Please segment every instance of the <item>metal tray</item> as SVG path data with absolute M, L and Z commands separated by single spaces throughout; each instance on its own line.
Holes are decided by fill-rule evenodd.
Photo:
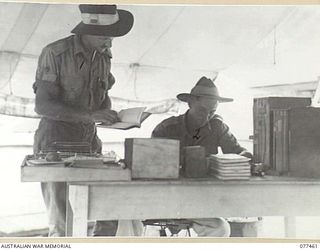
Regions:
M 21 168 L 21 182 L 69 182 L 88 181 L 92 182 L 97 181 L 131 181 L 131 170 L 129 169 L 120 167 L 113 164 L 104 164 L 104 168 L 81 167 L 71 167 L 65 166 L 64 162 L 48 162 L 43 159 L 35 159 L 35 155 L 27 155 L 23 161 Z M 36 164 L 30 164 L 30 162 L 36 162 Z M 40 163 L 43 161 L 43 164 Z

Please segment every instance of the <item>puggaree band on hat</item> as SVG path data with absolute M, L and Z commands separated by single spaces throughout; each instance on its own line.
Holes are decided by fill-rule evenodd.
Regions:
M 117 37 L 122 36 L 128 33 L 131 29 L 133 25 L 134 19 L 133 15 L 129 11 L 118 9 L 116 5 L 100 5 L 80 4 L 79 8 L 81 12 L 81 17 L 82 21 L 70 32 L 77 34 L 84 35 L 82 34 L 101 36 Z

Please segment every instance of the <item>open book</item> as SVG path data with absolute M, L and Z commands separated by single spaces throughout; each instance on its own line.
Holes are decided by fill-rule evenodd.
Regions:
M 120 122 L 117 122 L 111 125 L 106 125 L 102 123 L 96 125 L 99 127 L 109 128 L 118 129 L 124 129 L 122 130 L 130 129 L 135 127 L 140 128 L 143 121 L 151 115 L 151 113 L 145 112 L 146 107 L 136 107 L 134 108 L 124 109 L 119 112 L 118 115 Z

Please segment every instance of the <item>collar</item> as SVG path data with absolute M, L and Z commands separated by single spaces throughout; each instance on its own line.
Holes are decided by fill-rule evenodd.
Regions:
M 81 54 L 86 55 L 87 53 L 87 51 L 84 46 L 81 40 L 80 35 L 75 35 L 74 38 L 74 54 L 77 55 L 81 53 Z
M 191 145 L 200 145 L 203 140 L 210 137 L 210 135 L 212 132 L 211 122 L 213 117 L 201 127 L 198 128 L 194 131 L 190 131 L 188 127 L 187 116 L 188 118 L 188 110 L 184 115 L 183 120 L 185 132 L 188 138 L 192 139 L 192 141 L 189 141 L 193 144 Z
M 185 114 L 183 116 L 183 123 L 184 127 L 188 134 L 189 135 L 191 135 L 188 124 L 187 119 L 189 110 L 187 110 Z M 204 125 L 198 128 L 200 130 L 206 128 L 208 128 L 211 132 L 212 128 L 210 123 L 215 116 L 214 114 Z
M 104 53 L 106 55 L 110 58 L 112 58 L 112 56 L 111 49 L 109 48 L 107 48 Z
M 81 40 L 81 39 L 80 35 L 75 35 L 74 40 L 74 46 L 75 46 L 74 50 L 74 54 L 76 55 L 81 54 L 85 56 L 88 55 L 88 51 L 83 44 Z M 107 48 L 102 54 L 108 56 L 109 58 L 113 58 L 112 57 L 111 49 Z

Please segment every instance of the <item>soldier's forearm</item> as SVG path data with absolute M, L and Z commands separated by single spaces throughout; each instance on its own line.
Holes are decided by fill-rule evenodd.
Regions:
M 50 118 L 56 120 L 77 122 L 78 121 L 91 122 L 92 120 L 91 114 L 88 112 L 60 103 L 59 102 L 46 100 L 45 102 L 37 101 L 36 99 L 36 104 L 35 111 L 39 114 Z

